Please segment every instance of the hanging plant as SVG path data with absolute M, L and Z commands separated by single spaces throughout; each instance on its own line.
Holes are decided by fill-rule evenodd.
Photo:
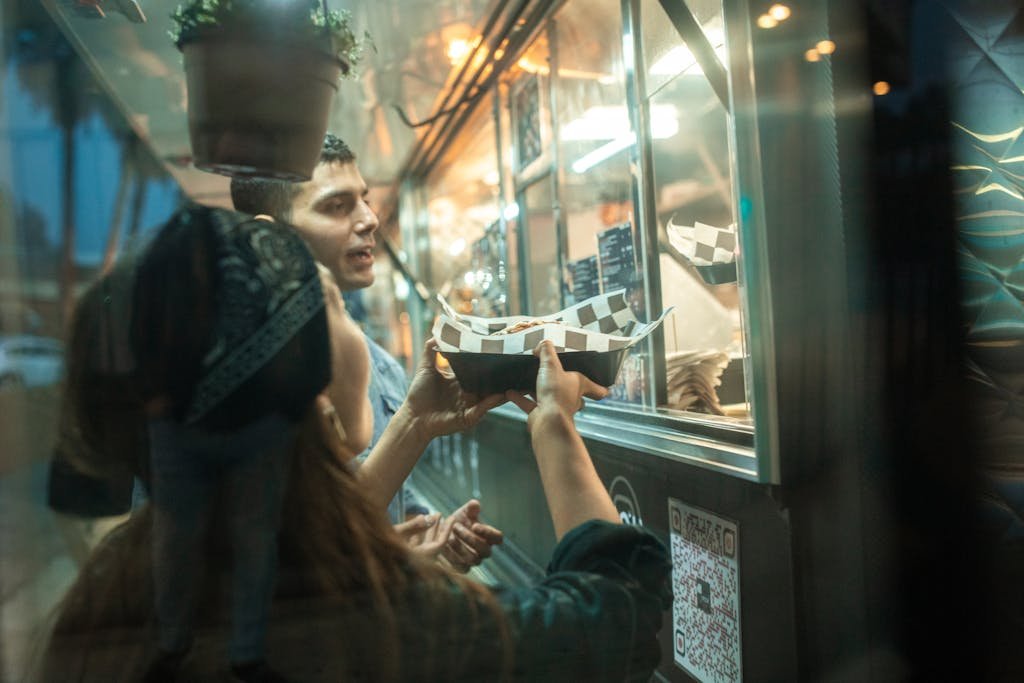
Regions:
M 195 0 L 179 6 L 171 16 L 175 26 L 170 35 L 184 56 L 188 95 L 189 128 L 196 168 L 228 175 L 257 176 L 307 181 L 318 160 L 333 98 L 341 75 L 353 76 L 369 38 L 358 39 L 351 27 L 351 15 L 344 11 L 330 11 L 316 0 Z

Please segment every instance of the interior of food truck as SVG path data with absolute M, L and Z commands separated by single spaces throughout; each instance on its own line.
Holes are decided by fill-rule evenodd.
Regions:
M 395 500 L 411 495 L 395 525 L 432 512 L 473 525 L 500 530 L 500 540 L 461 569 L 474 585 L 521 588 L 548 580 L 564 538 L 546 474 L 535 465 L 537 418 L 523 411 L 542 395 L 534 350 L 547 341 L 561 366 L 598 385 L 569 420 L 617 517 L 661 543 L 671 566 L 655 657 L 643 677 L 659 681 L 862 680 L 1022 680 L 1024 464 L 1024 8 L 1004 0 L 317 0 L 4 0 L 0 37 L 0 681 L 37 681 L 73 592 L 104 549 L 148 509 L 148 469 L 113 482 L 80 463 L 101 461 L 68 406 L 79 381 L 71 340 L 91 294 L 118 327 L 96 334 L 87 356 L 121 372 L 139 303 L 121 297 L 154 239 L 183 204 L 232 209 L 236 181 L 308 188 L 316 168 L 354 163 L 365 186 L 348 193 L 374 216 L 354 223 L 368 280 L 356 287 L 332 270 L 347 316 L 369 341 L 371 399 L 395 416 L 429 343 L 427 367 L 463 387 L 502 394 L 505 403 L 430 440 Z M 110 385 L 97 386 L 88 408 L 105 414 L 123 452 L 141 447 Z M 339 136 L 351 156 L 329 163 L 320 158 L 325 133 Z M 296 15 L 309 33 L 278 39 Z M 376 385 L 389 372 L 401 377 L 390 394 Z M 534 680 L 574 680 L 555 667 Z M 300 225 L 290 207 L 270 219 Z M 242 24 L 218 28 L 242 7 Z M 363 680 L 386 680 L 385 665 Z

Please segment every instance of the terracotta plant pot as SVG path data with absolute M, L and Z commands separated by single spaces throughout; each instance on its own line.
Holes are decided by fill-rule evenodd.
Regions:
M 266 41 L 249 42 L 239 38 L 221 37 L 182 44 L 188 93 L 188 118 L 194 165 L 201 170 L 232 176 L 277 178 L 295 181 L 308 180 L 319 158 L 332 102 L 344 64 L 327 53 L 294 43 Z

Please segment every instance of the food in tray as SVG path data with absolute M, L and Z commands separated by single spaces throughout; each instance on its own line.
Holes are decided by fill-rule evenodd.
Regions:
M 560 320 L 548 320 L 538 319 L 536 320 L 524 320 L 514 324 L 506 328 L 493 333 L 493 335 L 504 335 L 513 334 L 528 329 L 545 324 L 565 324 Z

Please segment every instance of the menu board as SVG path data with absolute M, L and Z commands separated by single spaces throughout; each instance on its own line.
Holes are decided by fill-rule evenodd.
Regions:
M 601 294 L 598 259 L 595 254 L 578 260 L 569 262 L 567 266 L 571 291 L 574 302 L 579 302 Z
M 598 234 L 598 254 L 600 265 L 600 275 L 602 291 L 607 292 L 630 287 L 635 283 L 637 278 L 632 226 L 628 222 L 608 229 Z
M 742 679 L 742 656 L 740 610 L 740 582 L 738 529 L 735 523 L 671 498 L 669 504 L 673 602 L 673 641 L 674 663 L 701 683 L 740 683 Z

